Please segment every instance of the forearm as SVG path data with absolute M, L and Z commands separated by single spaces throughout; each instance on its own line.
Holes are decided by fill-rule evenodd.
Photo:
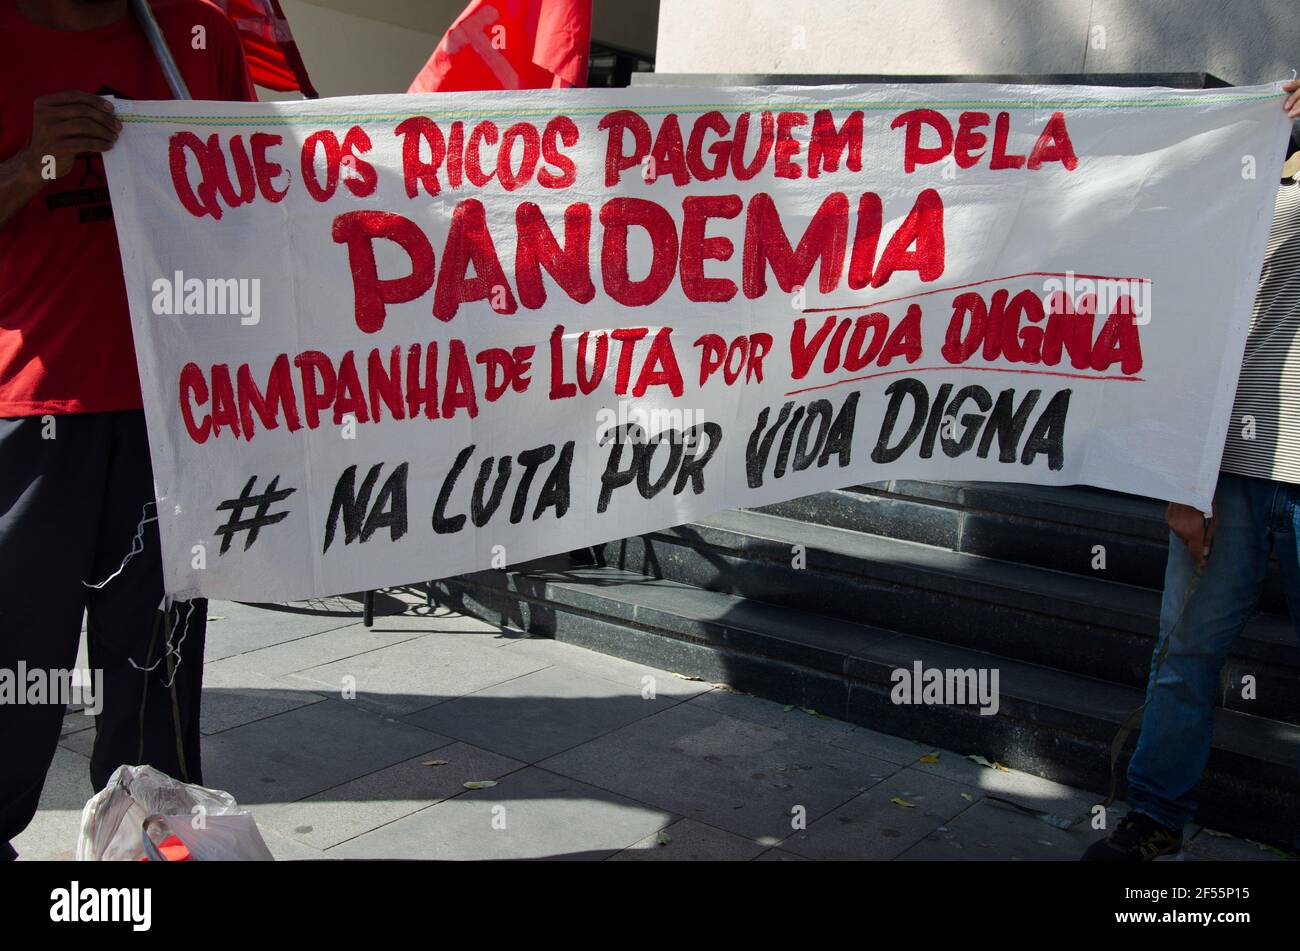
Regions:
M 0 163 L 0 227 L 2 227 L 37 194 L 45 183 L 38 171 L 29 160 L 26 150 L 21 151 Z

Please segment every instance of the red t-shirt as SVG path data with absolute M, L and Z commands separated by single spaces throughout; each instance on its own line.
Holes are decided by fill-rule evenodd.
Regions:
M 142 407 L 124 280 L 102 157 L 80 157 L 70 173 L 50 183 L 0 227 L 0 417 L 112 411 Z M 171 99 L 169 88 L 144 35 L 130 13 L 109 27 L 85 32 L 54 30 L 34 24 L 17 11 L 15 0 L 0 0 L 0 159 L 8 159 L 30 142 L 34 98 L 70 89 L 134 99 Z M 153 0 L 155 15 L 194 99 L 255 100 L 237 33 L 222 11 L 197 0 Z M 205 49 L 193 49 L 196 26 L 204 26 Z

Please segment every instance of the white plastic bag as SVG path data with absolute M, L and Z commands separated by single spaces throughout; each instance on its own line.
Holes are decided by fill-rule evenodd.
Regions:
M 146 823 L 180 839 L 189 851 L 191 860 L 274 860 L 257 828 L 251 812 L 241 808 L 229 793 L 175 780 L 151 766 L 122 766 L 114 772 L 105 788 L 90 799 L 83 809 L 76 853 L 77 860 L 138 860 L 149 852 L 157 859 L 159 854 L 147 844 Z

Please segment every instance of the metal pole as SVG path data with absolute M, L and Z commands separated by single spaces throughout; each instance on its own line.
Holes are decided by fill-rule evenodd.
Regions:
M 147 0 L 129 0 L 130 9 L 144 32 L 151 48 L 163 72 L 173 97 L 178 100 L 188 100 L 192 98 L 178 67 L 164 38 Z M 366 628 L 373 627 L 375 599 L 375 590 L 364 592 L 363 601 L 363 612 L 364 624 Z
M 163 72 L 173 97 L 178 100 L 187 100 L 192 98 L 178 67 L 168 47 L 147 0 L 130 0 L 129 4 L 132 12 L 145 34 L 151 48 Z

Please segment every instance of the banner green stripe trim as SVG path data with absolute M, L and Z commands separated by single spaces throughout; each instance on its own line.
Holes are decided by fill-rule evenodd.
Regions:
M 1009 109 L 1110 109 L 1202 106 L 1270 100 L 1281 97 L 1281 92 L 1240 96 L 1211 96 L 1170 99 L 998 101 L 974 100 L 933 101 L 919 100 L 879 102 L 806 102 L 743 104 L 732 103 L 698 104 L 694 103 L 631 109 L 641 115 L 692 114 L 713 111 L 732 113 L 772 111 L 803 111 L 819 109 L 879 111 L 894 111 L 911 108 L 951 109 L 962 107 Z M 398 120 L 416 116 L 447 120 L 488 117 L 529 118 L 533 117 L 601 115 L 624 108 L 612 103 L 597 107 L 559 108 L 532 110 L 504 109 L 467 109 L 434 113 L 415 110 L 400 112 L 315 113 L 272 116 L 155 116 L 120 111 L 117 116 L 124 122 L 151 123 L 184 123 L 200 125 L 286 125 Z

